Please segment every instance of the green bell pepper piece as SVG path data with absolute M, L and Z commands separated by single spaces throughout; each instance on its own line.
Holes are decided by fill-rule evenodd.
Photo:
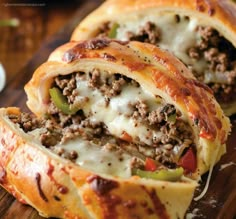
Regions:
M 174 169 L 163 169 L 155 171 L 147 171 L 139 169 L 137 169 L 134 171 L 134 175 L 137 175 L 141 177 L 141 178 L 145 178 L 158 180 L 169 181 L 176 181 L 180 180 L 181 176 L 183 175 L 184 169 L 181 167 Z
M 114 23 L 111 28 L 109 32 L 108 33 L 108 37 L 111 38 L 116 38 L 117 34 L 117 30 L 119 26 L 119 24 L 115 23 Z
M 78 108 L 74 108 L 70 107 L 70 106 L 67 101 L 66 97 L 64 96 L 63 95 L 59 89 L 55 87 L 54 87 L 50 89 L 49 88 L 49 93 L 52 101 L 58 109 L 60 109 L 64 114 L 68 114 L 70 115 L 74 114 L 79 110 Z
M 167 118 L 168 122 L 176 123 L 174 122 L 176 122 L 176 115 L 177 117 L 176 113 L 175 113 L 171 115 Z

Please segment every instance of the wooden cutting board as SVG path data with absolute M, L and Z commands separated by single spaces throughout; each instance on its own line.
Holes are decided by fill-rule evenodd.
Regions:
M 193 201 L 190 207 L 188 215 L 195 215 L 194 218 L 201 218 L 206 219 L 210 218 L 215 219 L 233 219 L 236 214 L 236 117 L 231 119 L 233 129 L 230 137 L 227 143 L 227 154 L 224 155 L 221 160 L 214 169 L 209 188 L 206 195 L 198 202 Z M 5 90 L 0 94 L 0 107 L 17 106 L 26 112 L 28 110 L 25 104 L 26 98 L 23 88 L 24 84 L 29 80 L 32 75 L 32 72 L 42 63 L 46 60 L 51 51 L 60 45 L 68 41 L 72 31 L 76 25 L 84 16 L 99 5 L 102 1 L 85 1 L 85 2 L 76 14 L 74 18 L 53 37 L 43 44 L 39 50 L 24 68 L 20 70 L 19 75 L 22 75 L 16 80 L 10 81 Z M 42 219 L 34 209 L 29 206 L 20 203 L 3 189 L 0 188 L 0 219 Z M 207 174 L 203 176 L 202 185 L 198 190 L 201 190 L 206 182 Z

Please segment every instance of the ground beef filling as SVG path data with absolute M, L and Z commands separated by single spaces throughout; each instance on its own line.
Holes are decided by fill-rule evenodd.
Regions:
M 189 68 L 197 78 L 197 79 L 205 83 L 205 73 L 210 72 L 214 75 L 214 74 L 223 73 L 223 80 L 221 80 L 206 82 L 212 89 L 217 99 L 221 102 L 226 103 L 232 101 L 236 99 L 236 50 L 233 45 L 220 35 L 218 31 L 210 27 L 197 26 L 196 30 L 196 34 L 198 38 L 193 46 L 186 51 L 187 55 L 191 58 L 197 61 L 204 59 L 207 63 L 204 72 L 198 72 L 193 69 L 192 66 L 188 66 Z M 157 45 L 161 42 L 162 34 L 161 30 L 155 23 L 148 21 L 145 25 L 141 26 L 137 33 L 131 31 L 127 31 L 126 36 L 126 40 L 135 40 L 152 44 Z M 97 36 L 100 37 L 107 37 L 113 25 L 112 23 L 106 22 L 101 27 Z M 180 22 L 180 17 L 177 15 L 175 15 L 176 24 Z
M 126 116 L 138 124 L 145 124 L 147 129 L 158 130 L 160 135 L 149 136 L 150 144 L 144 143 L 137 137 L 131 142 L 121 138 L 112 136 L 106 125 L 103 121 L 95 121 L 88 116 L 86 117 L 82 109 L 78 110 L 74 115 L 67 115 L 63 113 L 51 102 L 46 119 L 39 121 L 27 114 L 23 114 L 18 117 L 9 117 L 16 123 L 18 123 L 25 132 L 29 132 L 35 129 L 44 127 L 44 131 L 40 135 L 40 141 L 44 146 L 53 150 L 59 155 L 67 158 L 73 161 L 79 156 L 76 151 L 67 152 L 63 149 L 57 150 L 56 144 L 65 142 L 76 137 L 79 137 L 85 140 L 94 142 L 100 146 L 105 145 L 108 141 L 113 143 L 109 145 L 117 145 L 124 153 L 134 154 L 132 165 L 133 167 L 142 166 L 147 156 L 170 168 L 175 168 L 181 155 L 188 147 L 195 147 L 193 140 L 192 129 L 185 122 L 180 119 L 181 114 L 177 112 L 174 106 L 170 104 L 164 104 L 154 110 L 150 110 L 149 106 L 143 99 L 129 105 L 132 110 Z M 116 74 L 108 76 L 104 76 L 97 68 L 87 74 L 80 72 L 73 73 L 66 76 L 59 76 L 55 78 L 53 87 L 58 87 L 71 105 L 76 104 L 77 98 L 79 94 L 76 87 L 77 80 L 87 81 L 89 89 L 100 91 L 103 95 L 108 107 L 112 98 L 120 95 L 124 86 L 128 86 L 140 88 L 140 85 L 135 81 L 120 74 Z M 81 98 L 89 101 L 88 97 L 82 96 Z M 111 151 L 115 148 L 111 146 Z
M 225 38 L 220 35 L 218 31 L 210 27 L 198 27 L 196 31 L 199 37 L 199 39 L 193 47 L 189 48 L 188 53 L 189 56 L 197 60 L 204 58 L 208 63 L 206 71 L 209 72 L 213 72 L 213 74 L 222 73 L 224 74 L 224 79 L 223 79 L 225 83 L 220 82 L 214 83 L 210 82 L 209 85 L 213 90 L 217 99 L 223 102 L 228 102 L 236 99 L 235 95 L 236 89 L 235 82 L 236 84 L 236 50 L 231 43 L 228 42 Z M 199 81 L 204 81 L 204 74 L 200 74 L 196 72 L 193 72 Z

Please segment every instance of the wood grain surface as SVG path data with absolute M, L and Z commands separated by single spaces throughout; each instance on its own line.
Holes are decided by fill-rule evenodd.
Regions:
M 201 218 L 206 219 L 210 218 L 215 219 L 233 219 L 236 214 L 236 117 L 231 117 L 232 125 L 232 132 L 227 143 L 227 152 L 215 167 L 213 173 L 207 193 L 202 199 L 197 202 L 193 201 L 189 209 L 189 215 L 194 213 L 194 218 Z M 73 17 L 55 34 L 42 43 L 37 52 L 30 58 L 25 66 L 18 70 L 14 76 L 8 78 L 8 82 L 6 88 L 0 94 L 0 107 L 14 106 L 18 106 L 24 111 L 28 111 L 28 110 L 25 104 L 26 98 L 23 88 L 25 83 L 30 79 L 34 70 L 42 63 L 46 60 L 48 56 L 55 48 L 69 40 L 72 31 L 78 22 L 92 10 L 98 6 L 103 1 L 83 1 Z M 29 206 L 19 203 L 12 195 L 8 194 L 5 190 L 0 188 L 0 219 L 42 219 L 34 209 Z M 202 185 L 197 192 L 201 190 L 206 182 L 207 174 L 203 176 Z

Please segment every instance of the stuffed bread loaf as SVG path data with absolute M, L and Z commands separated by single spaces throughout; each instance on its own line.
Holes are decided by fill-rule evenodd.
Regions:
M 0 184 L 21 201 L 30 204 L 46 217 L 73 218 L 128 218 L 183 218 L 192 198 L 200 176 L 214 165 L 225 151 L 225 142 L 230 129 L 229 120 L 224 115 L 208 87 L 194 79 L 183 64 L 170 54 L 154 46 L 137 42 L 123 42 L 104 39 L 97 39 L 89 41 L 71 42 L 60 47 L 52 53 L 48 61 L 38 68 L 25 88 L 28 98 L 27 105 L 37 117 L 21 112 L 15 108 L 0 109 Z
M 213 91 L 216 98 L 227 115 L 233 115 L 236 111 L 236 30 L 235 26 L 236 14 L 236 6 L 232 1 L 222 0 L 189 0 L 185 1 L 179 0 L 152 0 L 148 1 L 144 0 L 122 0 L 118 1 L 114 0 L 108 0 L 81 22 L 75 30 L 72 36 L 72 40 L 82 40 L 97 37 L 106 37 L 115 38 L 121 40 L 136 40 L 151 43 L 159 46 L 172 52 L 188 66 L 197 79 L 207 84 Z

